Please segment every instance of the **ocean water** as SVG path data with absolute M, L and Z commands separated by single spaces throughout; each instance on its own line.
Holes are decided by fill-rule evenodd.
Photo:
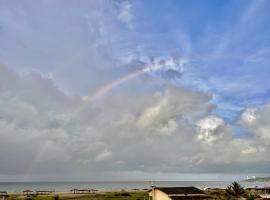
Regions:
M 225 181 L 153 181 L 133 181 L 129 181 L 131 182 L 125 181 L 127 182 L 0 182 L 0 191 L 5 191 L 15 193 L 19 193 L 27 189 L 34 190 L 53 190 L 59 192 L 65 192 L 70 190 L 74 188 L 80 189 L 84 189 L 88 188 L 92 189 L 96 189 L 100 191 L 118 191 L 122 190 L 143 189 L 149 189 L 152 185 L 159 186 L 167 187 L 188 186 L 194 186 L 202 189 L 208 187 L 222 188 L 226 188 L 231 182 Z M 260 186 L 258 187 L 270 186 L 270 182 L 246 182 L 244 181 L 240 183 L 245 187 L 251 187 Z

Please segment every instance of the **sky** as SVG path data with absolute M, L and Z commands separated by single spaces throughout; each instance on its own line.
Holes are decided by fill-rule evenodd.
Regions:
M 0 181 L 27 181 L 152 180 L 209 180 L 240 179 L 248 175 L 270 175 L 270 169 L 270 65 L 270 0 L 228 0 L 220 1 L 210 0 L 200 1 L 168 0 L 164 1 L 122 0 L 0 0 Z

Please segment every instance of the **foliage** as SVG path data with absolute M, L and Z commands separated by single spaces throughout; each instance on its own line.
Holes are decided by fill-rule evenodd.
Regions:
M 245 194 L 245 190 L 244 189 L 239 183 L 235 182 L 232 183 L 232 184 L 227 187 L 226 192 L 227 196 L 230 197 L 240 198 L 241 197 Z
M 257 197 L 253 194 L 249 194 L 246 199 L 249 200 L 255 200 L 256 198 Z
M 257 193 L 248 192 L 246 195 L 246 199 L 249 200 L 256 200 L 254 199 L 259 198 L 259 195 Z

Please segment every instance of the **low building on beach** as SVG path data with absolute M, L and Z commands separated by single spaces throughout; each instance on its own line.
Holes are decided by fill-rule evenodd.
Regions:
M 213 199 L 208 195 L 206 194 L 201 190 L 195 187 L 154 187 L 150 190 L 149 191 L 149 200 L 182 200 L 187 199 L 191 200 L 204 199 Z
M 34 195 L 34 191 L 30 190 L 24 190 L 23 193 L 23 195 L 29 196 L 30 195 Z
M 0 195 L 4 196 L 8 195 L 7 192 L 8 191 L 0 191 Z
M 49 195 L 55 192 L 56 191 L 48 190 L 37 190 L 35 194 L 38 195 Z
M 73 189 L 69 191 L 72 193 L 75 194 L 95 194 L 99 191 L 95 189 Z
M 0 191 L 0 199 L 5 200 L 9 197 L 8 193 L 5 191 Z

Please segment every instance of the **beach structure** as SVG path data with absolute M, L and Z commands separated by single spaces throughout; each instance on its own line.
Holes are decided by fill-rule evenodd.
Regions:
M 269 195 L 270 193 L 270 187 L 255 187 L 253 188 L 246 188 L 246 191 L 253 193 L 260 194 L 268 195 L 267 194 Z
M 95 194 L 99 191 L 95 189 L 92 189 L 92 192 Z
M 6 191 L 0 191 L 0 199 L 3 200 L 7 199 L 9 195 L 8 194 Z
M 96 194 L 98 190 L 94 189 L 73 189 L 69 191 L 72 193 L 75 194 Z
M 34 191 L 30 190 L 24 190 L 23 193 L 23 195 L 29 196 L 30 195 L 34 195 Z
M 36 195 L 49 195 L 53 193 L 55 191 L 47 190 L 37 190 L 36 193 Z
M 6 191 L 0 191 L 0 196 L 3 196 L 8 195 Z
M 204 199 L 211 199 L 211 197 L 207 195 L 201 190 L 195 187 L 152 187 L 151 191 L 150 189 L 149 192 L 149 200 L 182 200 L 187 199 L 191 200 Z

